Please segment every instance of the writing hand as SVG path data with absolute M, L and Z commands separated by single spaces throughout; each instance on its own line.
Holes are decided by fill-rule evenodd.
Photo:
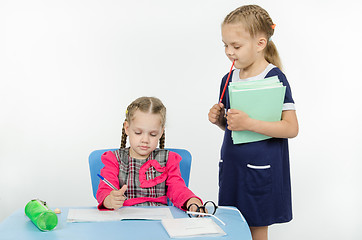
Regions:
M 103 204 L 106 208 L 111 209 L 118 209 L 122 207 L 124 202 L 126 200 L 126 196 L 125 198 L 124 194 L 127 189 L 127 185 L 123 185 L 121 189 L 111 191 L 110 193 L 105 199 Z

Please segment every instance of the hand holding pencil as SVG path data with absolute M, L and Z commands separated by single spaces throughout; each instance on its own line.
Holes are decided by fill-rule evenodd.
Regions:
M 111 209 L 115 209 L 115 210 L 121 207 L 122 207 L 124 202 L 127 198 L 125 195 L 125 191 L 127 190 L 127 185 L 126 185 L 122 183 L 121 186 L 123 186 L 119 190 L 106 179 L 102 176 L 99 174 L 97 174 L 100 179 L 111 188 L 113 189 L 108 196 L 104 199 L 103 204 L 106 208 Z
M 215 104 L 209 111 L 208 117 L 210 122 L 218 126 L 223 129 L 225 128 L 225 109 L 223 104 L 221 103 L 217 103 L 219 104 Z
M 225 108 L 223 103 L 222 102 L 226 89 L 228 85 L 229 80 L 231 76 L 232 71 L 235 63 L 235 60 L 234 60 L 231 67 L 226 81 L 224 86 L 223 91 L 221 94 L 219 102 L 212 107 L 209 112 L 208 117 L 210 122 L 218 126 L 222 129 L 225 130 L 226 123 Z
M 127 185 L 123 185 L 121 189 L 111 191 L 109 195 L 107 196 L 103 202 L 104 207 L 109 208 L 107 209 L 112 209 L 116 210 L 122 207 L 125 200 L 127 199 L 124 194 L 127 189 Z

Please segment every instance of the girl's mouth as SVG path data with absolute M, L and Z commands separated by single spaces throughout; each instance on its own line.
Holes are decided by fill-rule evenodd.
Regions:
M 140 146 L 140 149 L 143 150 L 148 150 L 149 147 L 147 146 Z

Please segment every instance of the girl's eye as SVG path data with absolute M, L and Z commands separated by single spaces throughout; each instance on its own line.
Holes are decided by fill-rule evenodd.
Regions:
M 156 134 L 149 134 L 153 137 L 156 137 L 158 135 Z
M 233 48 L 238 49 L 240 48 L 240 46 L 236 46 Z
M 142 133 L 140 132 L 135 132 L 136 135 L 140 135 Z

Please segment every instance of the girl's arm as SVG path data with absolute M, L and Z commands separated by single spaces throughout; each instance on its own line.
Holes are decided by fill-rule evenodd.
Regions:
M 101 170 L 101 175 L 109 181 L 113 185 L 117 187 L 119 187 L 119 178 L 118 180 L 119 167 L 117 159 L 115 155 L 110 151 L 104 153 L 101 157 L 102 162 L 104 166 Z M 106 198 L 110 196 L 111 196 L 111 192 L 117 192 L 112 189 L 106 184 L 102 181 L 100 181 L 98 189 L 96 196 L 99 204 L 97 209 L 105 209 L 109 208 L 109 199 L 105 202 Z
M 196 202 L 202 203 L 201 199 L 196 196 L 185 184 L 184 180 L 182 179 L 180 171 L 179 163 L 181 160 L 181 156 L 176 153 L 170 151 L 169 154 L 168 160 L 166 164 L 168 173 L 168 176 L 166 180 L 167 190 L 167 196 L 176 207 L 180 209 L 187 210 L 187 206 L 188 206 L 195 201 Z
M 281 121 L 274 122 L 270 122 L 258 120 L 250 118 L 247 114 L 239 110 L 234 109 L 230 109 L 227 113 L 227 117 L 228 129 L 234 131 L 242 131 L 246 130 L 255 132 L 272 137 L 279 138 L 293 138 L 297 136 L 299 129 L 298 122 L 295 110 L 286 110 L 282 112 Z

